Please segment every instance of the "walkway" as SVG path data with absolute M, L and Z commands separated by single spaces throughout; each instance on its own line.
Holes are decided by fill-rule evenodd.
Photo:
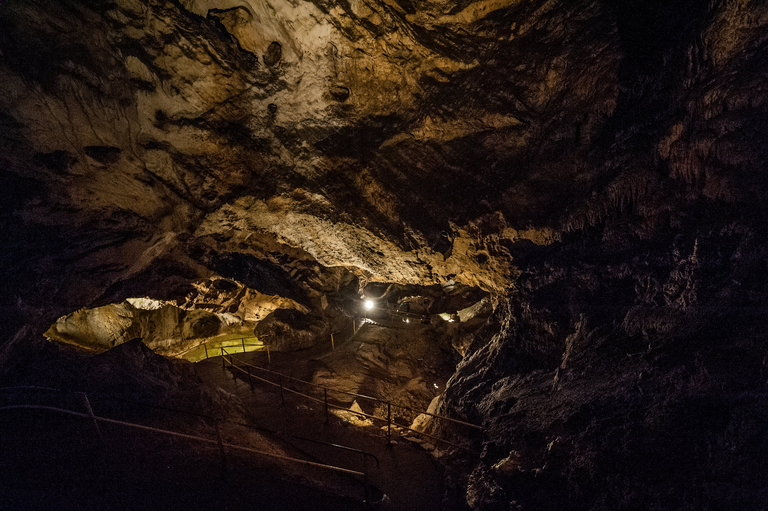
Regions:
M 0 505 L 1 510 L 28 511 L 101 509 L 118 510 L 158 510 L 162 509 L 250 511 L 256 509 L 267 511 L 363 511 L 364 506 L 360 501 L 360 485 L 341 494 L 333 489 L 339 487 L 339 480 L 323 489 L 297 471 L 295 463 L 286 468 L 265 457 L 238 453 L 230 449 L 227 453 L 227 470 L 223 473 L 219 449 L 213 446 L 107 423 L 100 423 L 101 440 L 96 434 L 92 421 L 45 410 L 3 410 L 0 416 Z
M 280 389 L 256 382 L 253 391 L 247 382 L 233 376 L 231 370 L 223 369 L 221 357 L 200 362 L 195 366 L 199 376 L 205 381 L 238 396 L 242 401 L 253 424 L 280 433 L 282 438 L 320 461 L 360 470 L 361 454 L 346 453 L 297 438 L 302 438 L 347 446 L 374 454 L 380 463 L 378 469 L 369 465 L 370 483 L 387 495 L 390 502 L 388 509 L 407 511 L 417 509 L 421 511 L 439 511 L 443 495 L 443 470 L 432 455 L 410 442 L 402 441 L 386 446 L 386 436 L 379 423 L 373 428 L 359 428 L 333 416 L 326 424 L 324 405 L 284 392 L 285 403 L 281 404 Z M 271 368 L 305 378 L 312 353 L 273 353 Z M 255 353 L 238 356 L 243 360 L 262 359 L 263 355 Z

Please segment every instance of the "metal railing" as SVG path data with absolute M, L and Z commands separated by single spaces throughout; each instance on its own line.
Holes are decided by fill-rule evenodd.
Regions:
M 238 371 L 247 376 L 252 391 L 254 379 L 279 388 L 280 390 L 281 403 L 285 402 L 285 391 L 312 401 L 323 404 L 325 412 L 325 422 L 329 420 L 329 412 L 331 408 L 345 411 L 356 415 L 387 423 L 387 442 L 392 442 L 392 426 L 407 430 L 418 435 L 424 436 L 454 447 L 465 450 L 474 451 L 463 445 L 454 443 L 440 437 L 423 432 L 395 422 L 392 413 L 393 408 L 404 410 L 420 415 L 425 415 L 482 431 L 482 427 L 474 424 L 424 411 L 420 411 L 407 406 L 394 404 L 390 401 L 383 400 L 375 397 L 333 389 L 296 378 L 236 359 L 233 355 L 222 349 L 222 367 L 226 369 L 229 361 L 229 368 Z M 329 401 L 328 394 L 330 392 L 367 400 L 387 406 L 387 418 L 363 412 L 351 411 L 346 407 Z M 309 395 L 287 386 L 286 381 L 295 382 L 315 389 L 322 390 L 323 394 L 322 398 Z M 252 369 L 278 377 L 276 382 L 254 374 Z
M 377 468 L 380 468 L 379 460 L 375 455 L 359 449 L 291 435 L 287 435 L 293 438 L 322 445 L 336 449 L 362 454 L 362 471 L 280 455 L 240 445 L 223 442 L 219 422 L 226 422 L 253 429 L 259 429 L 247 424 L 229 421 L 196 413 L 122 400 L 113 400 L 176 412 L 214 420 L 217 439 L 213 439 L 145 425 L 95 415 L 91 406 L 87 393 L 83 392 L 36 386 L 18 386 L 14 387 L 0 387 L 0 391 L 36 390 L 82 396 L 87 413 L 79 412 L 55 406 L 32 404 L 16 404 L 0 406 L 0 411 L 21 410 L 41 410 L 61 413 L 77 417 L 86 418 L 91 420 L 101 443 L 105 441 L 99 426 L 99 422 L 114 424 L 150 432 L 212 444 L 219 446 L 222 468 L 226 467 L 226 456 L 224 448 L 246 452 L 284 461 L 293 462 L 349 475 L 359 476 L 363 477 L 364 497 L 364 502 L 369 503 L 369 470 L 367 461 L 369 457 L 375 461 Z
M 204 342 L 169 356 L 175 358 L 183 358 L 195 362 L 218 356 L 223 356 L 219 348 L 233 348 L 242 347 L 242 353 L 257 351 L 267 351 L 268 357 L 271 363 L 271 356 L 268 344 L 260 343 L 256 344 L 250 343 L 246 343 L 246 340 L 260 340 L 255 336 L 227 339 L 209 339 Z M 201 357 L 193 357 L 189 355 L 196 350 L 201 351 Z M 230 343 L 227 347 L 223 343 Z

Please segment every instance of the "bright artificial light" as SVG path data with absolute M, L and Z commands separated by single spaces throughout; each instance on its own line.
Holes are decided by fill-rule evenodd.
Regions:
M 367 300 L 364 302 L 364 306 L 366 310 L 372 310 L 374 306 L 374 304 L 372 300 Z

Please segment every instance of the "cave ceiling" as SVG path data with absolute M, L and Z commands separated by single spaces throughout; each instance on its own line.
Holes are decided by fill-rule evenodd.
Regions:
M 141 294 L 174 299 L 185 293 L 190 282 L 218 274 L 237 278 L 231 258 L 283 271 L 319 291 L 332 288 L 340 267 L 366 281 L 429 285 L 452 280 L 502 295 L 518 274 L 514 255 L 628 212 L 640 218 L 636 236 L 651 238 L 679 212 L 700 199 L 727 204 L 755 204 L 756 173 L 766 147 L 755 140 L 764 121 L 751 112 L 761 104 L 762 33 L 745 29 L 764 26 L 764 9 L 745 2 L 667 6 L 661 2 L 483 0 L 475 2 L 225 0 L 153 1 L 4 0 L 0 14 L 0 155 L 8 294 L 3 297 L 8 316 L 34 318 L 45 304 L 57 303 L 61 311 Z

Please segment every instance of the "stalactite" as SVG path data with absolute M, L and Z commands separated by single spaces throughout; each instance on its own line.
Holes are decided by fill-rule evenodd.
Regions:
M 587 227 L 598 225 L 614 214 L 622 214 L 626 212 L 636 211 L 639 203 L 649 192 L 652 182 L 655 178 L 651 173 L 645 170 L 624 171 L 611 184 L 607 186 L 602 194 L 592 198 L 588 203 L 565 218 L 561 224 L 561 229 L 565 232 L 581 231 Z
M 703 176 L 702 169 L 702 159 L 696 150 L 689 147 L 674 148 L 670 160 L 670 176 L 674 179 L 678 179 L 690 184 L 695 185 L 700 182 Z

